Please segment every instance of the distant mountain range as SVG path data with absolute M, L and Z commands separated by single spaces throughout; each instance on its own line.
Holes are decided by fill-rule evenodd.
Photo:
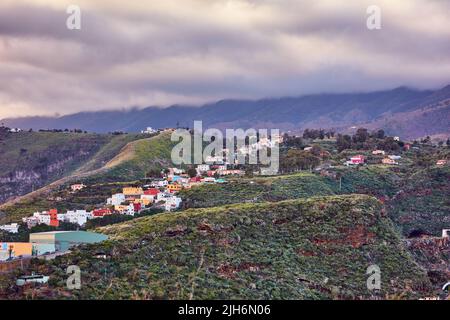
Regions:
M 99 133 L 115 131 L 137 132 L 149 126 L 159 128 L 180 126 L 192 127 L 194 120 L 203 120 L 204 127 L 229 128 L 278 128 L 284 131 L 300 132 L 306 128 L 332 128 L 338 131 L 348 131 L 353 127 L 363 126 L 373 129 L 383 128 L 387 133 L 401 136 L 408 139 L 418 138 L 427 135 L 445 137 L 450 135 L 450 84 L 442 89 L 421 91 L 403 87 L 390 90 L 367 93 L 323 94 L 256 100 L 224 100 L 197 107 L 177 105 L 165 108 L 151 107 L 118 111 L 83 112 L 59 117 L 28 117 L 4 119 L 0 121 L 10 127 L 18 127 L 24 129 L 71 129 L 75 128 Z

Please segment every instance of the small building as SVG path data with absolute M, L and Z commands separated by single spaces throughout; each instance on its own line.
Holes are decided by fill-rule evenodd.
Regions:
M 245 171 L 241 170 L 218 170 L 217 173 L 222 176 L 233 175 L 245 175 Z
M 165 199 L 165 204 L 164 204 L 166 212 L 167 211 L 171 211 L 178 208 L 180 205 L 182 201 L 182 199 L 178 197 L 174 196 L 173 196 Z
M 114 210 L 119 213 L 122 214 L 133 216 L 134 216 L 135 213 L 134 206 L 133 204 L 129 204 L 127 205 L 118 205 L 114 206 Z
M 46 245 L 53 246 L 55 251 L 64 252 L 68 250 L 72 247 L 82 244 L 96 243 L 104 241 L 108 239 L 108 236 L 98 233 L 89 232 L 81 231 L 54 231 L 48 232 L 34 233 L 30 234 L 30 243 L 37 246 L 35 247 L 39 248 L 39 245 Z
M 173 193 L 181 191 L 182 187 L 181 185 L 177 184 L 169 184 L 167 187 L 168 192 Z
M 198 165 L 196 169 L 198 174 L 201 174 L 206 172 L 210 170 L 210 165 L 206 164 L 201 164 L 199 165 Z
M 400 142 L 398 141 L 400 141 L 400 137 L 399 136 L 395 136 L 393 137 L 394 141 Z
M 67 211 L 67 213 L 63 215 L 62 220 L 62 221 L 71 223 L 76 224 L 80 226 L 82 226 L 88 222 L 86 221 L 92 217 L 92 213 L 85 211 L 87 210 L 78 210 L 74 211 Z
M 392 160 L 397 160 L 401 159 L 401 156 L 397 155 L 389 155 L 388 158 Z
M 145 193 L 141 187 L 126 187 L 124 188 L 123 189 L 123 194 L 126 196 L 139 196 Z
M 344 163 L 348 166 L 349 165 L 353 165 L 364 164 L 365 160 L 365 157 L 362 155 L 358 155 L 351 157 L 350 160 L 349 160 Z
M 442 238 L 450 238 L 450 229 L 443 229 L 442 232 Z
M 375 150 L 371 152 L 373 153 L 371 154 L 376 155 L 385 155 L 385 151 L 383 150 Z
M 442 160 L 438 160 L 436 163 L 437 166 L 443 166 L 447 164 L 447 160 L 441 159 Z
M 141 130 L 141 133 L 146 134 L 153 134 L 157 132 L 157 130 L 156 130 L 151 127 L 147 127 L 145 130 Z
M 395 165 L 399 164 L 394 160 L 389 158 L 386 158 L 382 159 L 382 164 L 391 165 Z
M 111 215 L 112 213 L 110 209 L 106 208 L 99 208 L 101 209 L 96 209 L 92 211 L 92 217 L 95 218 L 100 218 L 105 216 L 106 215 Z
M 31 243 L 23 242 L 3 242 L 1 243 L 0 244 L 0 261 L 4 261 L 13 258 L 21 257 L 32 256 L 33 250 L 32 245 Z
M 20 226 L 16 223 L 12 223 L 8 225 L 0 225 L 0 230 L 2 230 L 11 233 L 18 233 L 19 227 Z
M 44 284 L 48 282 L 49 278 L 49 276 L 46 276 L 32 273 L 32 275 L 28 276 L 22 276 L 17 278 L 16 283 L 17 286 L 23 286 L 29 283 L 33 283 Z
M 118 194 L 114 194 L 109 198 L 107 200 L 107 205 L 109 205 L 113 206 L 123 204 L 121 203 L 125 202 L 125 194 L 121 193 L 116 193 Z
M 144 191 L 144 195 L 148 195 L 155 196 L 159 193 L 160 193 L 160 190 L 155 188 L 150 188 L 152 189 L 148 189 Z
M 81 190 L 87 186 L 83 184 L 74 184 L 70 186 L 70 187 L 73 192 Z

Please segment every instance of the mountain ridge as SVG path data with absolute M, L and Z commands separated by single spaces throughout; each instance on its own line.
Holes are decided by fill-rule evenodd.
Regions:
M 194 120 L 202 120 L 204 127 L 215 127 L 220 129 L 231 128 L 277 128 L 283 131 L 300 131 L 309 127 L 331 128 L 341 131 L 353 126 L 376 123 L 375 127 L 381 125 L 376 121 L 396 114 L 413 112 L 425 108 L 430 108 L 433 115 L 433 107 L 444 101 L 450 100 L 450 85 L 438 90 L 418 90 L 402 87 L 389 90 L 364 93 L 333 93 L 315 94 L 292 97 L 268 98 L 257 100 L 244 100 L 230 99 L 202 105 L 198 107 L 178 105 L 173 105 L 167 108 L 155 107 L 148 107 L 140 109 L 112 110 L 107 111 L 83 112 L 57 117 L 48 117 L 40 116 L 17 118 L 9 118 L 1 120 L 5 125 L 12 127 L 42 129 L 56 129 L 75 128 L 99 133 L 115 131 L 137 132 L 148 126 L 159 128 L 181 126 L 192 127 Z M 390 134 L 401 135 L 411 139 L 421 137 L 428 122 L 424 122 L 416 131 L 408 129 L 403 131 L 400 124 L 388 129 Z M 431 130 L 431 134 L 441 134 L 450 132 L 450 128 L 445 123 Z M 442 111 L 436 117 L 442 118 Z M 450 110 L 445 110 L 446 114 L 450 115 Z

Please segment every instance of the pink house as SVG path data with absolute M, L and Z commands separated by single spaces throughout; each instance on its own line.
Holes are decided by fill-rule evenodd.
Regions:
M 355 156 L 354 156 L 350 158 L 350 162 L 353 164 L 363 164 L 365 161 L 365 159 L 363 155 L 357 155 Z

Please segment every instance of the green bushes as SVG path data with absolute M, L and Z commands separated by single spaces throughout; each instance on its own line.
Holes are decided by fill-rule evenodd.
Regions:
M 275 203 L 242 204 L 203 209 L 192 209 L 180 212 L 158 214 L 104 227 L 100 231 L 109 235 L 110 239 L 104 243 L 85 247 L 46 265 L 56 275 L 62 274 L 60 268 L 69 264 L 83 262 L 83 285 L 81 291 L 63 292 L 59 293 L 75 298 L 90 299 L 137 299 L 142 298 L 161 299 L 292 299 L 357 298 L 369 298 L 375 295 L 383 297 L 388 293 L 408 291 L 408 296 L 412 297 L 421 293 L 415 286 L 408 290 L 409 282 L 427 286 L 427 278 L 404 250 L 389 221 L 380 215 L 381 206 L 373 197 L 352 195 L 347 196 L 318 197 L 302 200 L 292 200 Z M 384 280 L 381 292 L 375 294 L 366 289 L 366 268 L 374 263 L 381 267 Z M 106 260 L 99 260 L 92 257 L 99 249 L 111 256 Z M 54 293 L 62 290 L 57 286 L 50 286 L 50 292 Z

